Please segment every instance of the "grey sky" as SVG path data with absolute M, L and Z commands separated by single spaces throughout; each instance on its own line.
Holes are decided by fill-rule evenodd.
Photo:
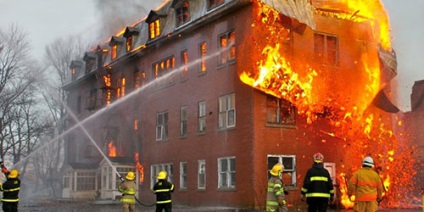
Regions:
M 93 41 L 102 37 L 104 32 L 108 36 L 114 34 L 115 29 L 106 27 L 108 22 L 116 21 L 116 16 L 121 14 L 122 21 L 126 21 L 130 24 L 144 17 L 147 10 L 147 12 L 161 4 L 162 0 L 46 0 L 0 0 L 0 27 L 4 28 L 14 23 L 25 30 L 29 35 L 36 58 L 41 58 L 44 53 L 44 47 L 56 38 L 71 35 L 81 35 L 89 41 Z M 424 49 L 424 13 L 422 9 L 424 6 L 424 0 L 382 0 L 389 14 L 392 30 L 392 39 L 393 47 L 397 53 L 398 65 L 398 75 L 394 81 L 394 85 L 397 85 L 399 96 L 397 104 L 403 111 L 410 110 L 410 98 L 411 88 L 414 82 L 418 80 L 424 80 L 424 60 L 421 53 Z M 125 8 L 138 8 L 139 12 L 132 10 L 125 10 Z M 125 13 L 115 12 L 124 10 L 126 11 Z M 127 17 L 122 17 L 123 13 Z

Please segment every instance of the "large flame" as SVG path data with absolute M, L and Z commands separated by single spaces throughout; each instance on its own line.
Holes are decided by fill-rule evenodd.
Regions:
M 139 161 L 139 154 L 137 151 L 134 155 L 134 159 L 136 163 L 136 167 L 139 172 L 140 177 L 139 181 L 140 179 L 140 182 L 144 182 L 144 168 Z
M 116 157 L 117 155 L 116 148 L 113 144 L 113 141 L 110 141 L 108 145 L 108 156 L 112 157 Z
M 397 139 L 392 130 L 392 121 L 390 116 L 382 114 L 381 110 L 372 106 L 372 101 L 388 82 L 381 82 L 383 70 L 379 55 L 379 46 L 387 51 L 391 51 L 388 17 L 380 1 L 350 0 L 339 0 L 337 9 L 343 9 L 343 13 L 336 10 L 318 10 L 314 11 L 316 15 L 328 16 L 335 19 L 344 19 L 349 28 L 339 28 L 332 32 L 342 37 L 351 37 L 352 30 L 371 30 L 373 40 L 362 43 L 356 42 L 346 43 L 339 49 L 340 65 L 328 66 L 310 56 L 314 56 L 314 47 L 297 44 L 303 47 L 292 51 L 288 50 L 295 29 L 286 26 L 295 22 L 289 21 L 271 7 L 261 1 L 254 1 L 258 14 L 255 22 L 251 24 L 253 33 L 258 33 L 262 38 L 254 40 L 246 48 L 256 48 L 257 52 L 250 52 L 246 55 L 255 55 L 257 60 L 252 67 L 244 63 L 237 64 L 244 70 L 238 74 L 242 82 L 271 95 L 288 100 L 296 106 L 299 115 L 305 116 L 308 124 L 312 124 L 324 117 L 330 124 L 332 128 L 330 132 L 320 130 L 320 132 L 343 141 L 339 148 L 345 148 L 345 162 L 340 162 L 340 169 L 339 180 L 341 196 L 341 202 L 347 209 L 353 206 L 352 197 L 348 196 L 346 184 L 352 174 L 359 169 L 363 158 L 370 155 L 374 158 L 380 174 L 384 182 L 386 200 L 382 204 L 388 206 L 396 206 L 400 200 L 398 194 L 408 192 L 403 186 L 388 186 L 397 183 L 409 184 L 413 174 L 403 174 L 403 169 L 411 168 L 413 163 L 408 150 L 402 151 Z M 301 36 L 309 33 L 309 38 L 313 40 L 310 32 L 300 32 L 297 42 L 310 42 Z M 371 28 L 363 27 L 365 22 Z M 365 35 L 368 31 L 357 33 Z M 396 190 L 390 193 L 389 188 Z M 353 24 L 361 22 L 357 26 Z

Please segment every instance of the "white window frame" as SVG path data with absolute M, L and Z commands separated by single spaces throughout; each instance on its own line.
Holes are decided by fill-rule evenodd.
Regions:
M 180 189 L 182 190 L 186 190 L 187 188 L 187 162 L 185 161 L 181 161 L 180 164 Z
M 198 103 L 198 133 L 205 133 L 206 131 L 206 101 L 202 101 Z
M 154 186 L 157 181 L 157 176 L 160 171 L 166 171 L 167 173 L 167 180 L 172 183 L 173 181 L 173 164 L 171 163 L 166 163 L 164 164 L 157 164 L 151 165 L 150 177 L 151 181 L 150 183 L 150 187 L 152 190 Z
M 231 156 L 233 157 L 226 157 L 218 158 L 218 189 L 235 189 L 236 187 L 236 165 L 235 156 Z M 222 163 L 226 163 L 227 170 L 223 170 Z M 233 164 L 233 166 L 230 165 Z M 225 179 L 222 178 L 226 177 L 225 178 Z
M 206 188 L 206 161 L 204 160 L 198 160 L 198 181 L 197 186 L 199 190 L 205 190 Z M 203 180 L 203 184 L 202 186 L 202 182 Z
M 180 110 L 180 137 L 186 137 L 187 135 L 187 106 L 182 106 Z
M 167 128 L 168 122 L 168 111 L 164 112 L 157 113 L 156 126 L 156 141 L 159 141 L 164 140 L 168 138 Z
M 236 126 L 236 118 L 235 97 L 235 93 L 219 97 L 218 102 L 219 113 L 218 114 L 218 128 L 221 129 L 231 128 Z
M 286 186 L 295 187 L 296 187 L 297 182 L 296 179 L 297 174 L 296 167 L 296 155 L 267 155 L 267 162 L 268 162 L 270 157 L 278 158 L 278 163 L 282 163 L 281 164 L 285 165 L 285 166 L 283 174 L 283 176 L 288 174 L 291 179 L 291 183 L 283 182 Z M 290 167 L 286 164 L 286 166 L 283 159 L 292 159 L 292 167 Z M 274 164 L 268 164 L 268 169 L 267 171 L 269 177 L 269 172 Z

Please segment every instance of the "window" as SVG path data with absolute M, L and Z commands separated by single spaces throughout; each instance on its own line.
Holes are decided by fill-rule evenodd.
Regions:
M 231 61 L 234 61 L 235 59 L 235 31 L 231 31 L 220 36 L 219 41 L 220 60 L 220 65 L 225 64 Z
M 112 60 L 116 58 L 117 56 L 117 48 L 118 50 L 117 46 L 118 48 L 117 44 L 113 45 L 111 47 L 111 58 Z
M 96 175 L 95 171 L 80 171 L 76 173 L 77 179 L 77 186 L 76 190 L 79 191 L 85 191 L 96 190 Z
M 152 39 L 157 38 L 160 34 L 161 33 L 160 28 L 160 21 L 161 20 L 157 19 L 156 20 L 150 23 L 149 26 L 149 38 Z
M 206 164 L 205 160 L 198 160 L 198 189 L 200 189 L 204 190 L 206 187 Z
M 81 111 L 82 105 L 82 98 L 83 97 L 79 96 L 77 98 L 77 114 L 80 114 L 82 110 Z
M 183 190 L 187 189 L 187 162 L 180 162 L 180 189 L 185 189 Z
M 315 33 L 314 36 L 314 50 L 315 60 L 320 62 L 324 65 L 337 66 L 339 62 L 338 49 L 338 39 L 336 36 L 332 35 L 323 34 Z
M 236 176 L 235 161 L 235 157 L 227 157 L 225 158 L 219 158 L 218 161 L 218 188 L 235 188 L 236 186 Z
M 168 114 L 167 112 L 157 113 L 156 133 L 156 140 L 158 141 L 167 139 L 168 135 Z
M 126 51 L 128 52 L 132 50 L 133 46 L 133 36 L 128 36 L 126 39 Z
M 85 104 L 85 108 L 90 111 L 95 109 L 96 108 L 97 98 L 97 89 L 93 88 L 90 91 L 89 95 L 86 99 Z
M 143 87 L 146 83 L 146 74 L 143 70 L 143 72 L 141 72 L 140 81 L 141 79 L 141 86 Z
M 188 52 L 187 50 L 183 50 L 181 53 L 181 59 L 180 63 L 182 67 L 182 71 L 181 76 L 183 79 L 186 79 L 188 74 Z
M 153 64 L 153 75 L 155 78 L 156 79 L 165 75 L 168 75 L 175 67 L 175 59 L 172 55 L 172 57 L 167 58 L 158 62 Z M 171 76 L 161 80 L 159 84 L 159 86 L 168 85 L 172 83 L 174 78 Z
M 267 100 L 266 104 L 267 110 L 267 123 L 271 124 L 284 125 L 295 125 L 296 123 L 296 109 L 293 104 L 292 104 L 288 101 L 284 99 L 282 99 L 269 95 L 267 95 Z
M 140 71 L 136 71 L 135 73 L 134 71 L 134 88 L 136 89 L 140 87 L 140 81 L 141 75 Z
M 125 95 L 126 80 L 123 76 L 120 80 L 119 78 L 117 92 L 117 98 L 124 97 Z
M 180 136 L 183 137 L 187 136 L 187 106 L 183 106 L 182 108 L 181 106 L 180 115 Z
M 290 186 L 296 187 L 296 156 L 294 155 L 268 155 L 268 178 L 270 178 L 271 177 L 269 173 L 269 172 L 276 163 L 280 163 L 284 165 L 283 180 L 283 184 Z
M 201 43 L 199 48 L 200 54 L 200 71 L 203 72 L 201 73 L 206 72 L 206 49 L 207 47 L 205 42 L 204 42 L 202 43 Z
M 152 165 L 151 168 L 151 177 L 150 175 L 151 183 L 150 185 L 151 187 L 152 190 L 154 185 L 157 181 L 157 176 L 160 171 L 166 171 L 167 173 L 167 180 L 172 183 L 173 181 L 173 166 L 170 162 L 169 164 L 162 164 Z
M 232 127 L 235 127 L 236 122 L 235 103 L 235 94 L 229 94 L 231 95 L 227 95 L 219 97 L 218 101 L 219 107 L 219 111 L 218 124 L 219 124 L 218 128 L 220 129 Z
M 179 26 L 189 21 L 190 20 L 190 16 L 189 5 L 188 1 L 184 1 L 183 3 L 179 5 L 175 8 L 176 14 L 176 18 L 177 26 Z
M 209 10 L 214 8 L 224 3 L 224 0 L 208 0 L 208 8 Z
M 205 133 L 206 131 L 206 102 L 204 101 L 200 101 L 198 105 L 198 132 L 201 133 Z

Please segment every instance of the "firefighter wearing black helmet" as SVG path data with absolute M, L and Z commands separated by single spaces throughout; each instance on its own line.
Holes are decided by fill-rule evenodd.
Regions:
M 323 167 L 323 163 L 324 157 L 321 153 L 317 153 L 313 155 L 313 160 L 314 164 L 307 172 L 304 179 L 303 186 L 301 190 L 301 200 L 304 201 L 306 196 L 306 201 L 308 205 L 308 212 L 326 212 L 330 201 L 332 202 L 334 197 L 334 191 L 331 178 L 328 170 Z
M 20 179 L 18 178 L 19 174 L 19 171 L 14 169 L 9 172 L 3 164 L 1 161 L 0 164 L 2 171 L 6 176 L 7 180 L 2 184 L 0 184 L 0 189 L 3 193 L 3 198 L 1 199 L 2 203 L 2 208 L 4 212 L 17 212 L 18 210 L 19 197 L 18 197 L 20 189 Z

